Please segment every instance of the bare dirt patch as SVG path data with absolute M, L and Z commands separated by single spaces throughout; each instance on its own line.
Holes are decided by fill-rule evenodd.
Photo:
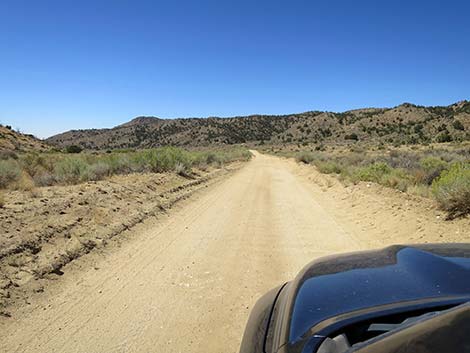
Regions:
M 48 281 L 62 275 L 63 267 L 70 262 L 88 253 L 93 249 L 103 247 L 113 238 L 151 216 L 164 211 L 177 201 L 188 196 L 197 189 L 203 187 L 212 180 L 238 167 L 237 163 L 223 169 L 212 169 L 204 171 L 197 171 L 191 179 L 172 173 L 161 173 L 133 174 L 122 176 L 115 176 L 103 181 L 93 182 L 70 186 L 59 186 L 38 188 L 30 192 L 12 191 L 4 194 L 4 206 L 0 210 L 0 313 L 5 316 L 11 315 L 7 308 L 13 304 L 28 304 L 31 292 L 42 292 Z
M 362 240 L 367 242 L 373 248 L 381 247 L 393 243 L 405 243 L 470 242 L 470 216 L 448 221 L 445 211 L 440 210 L 434 200 L 393 189 L 371 182 L 360 182 L 356 184 L 345 182 L 341 182 L 334 176 L 320 173 L 312 165 L 299 164 L 292 159 L 288 161 L 293 172 L 300 177 L 310 182 L 310 187 L 316 197 L 329 212 L 333 214 Z

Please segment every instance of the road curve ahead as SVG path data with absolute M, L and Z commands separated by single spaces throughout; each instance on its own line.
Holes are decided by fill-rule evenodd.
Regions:
M 0 328 L 0 352 L 205 352 L 237 352 L 249 311 L 257 298 L 269 289 L 290 279 L 307 263 L 317 257 L 334 253 L 359 249 L 361 244 L 335 221 L 315 199 L 307 184 L 291 171 L 292 163 L 278 158 L 255 153 L 253 160 L 228 178 L 209 187 L 175 208 L 168 217 L 161 217 L 136 230 L 131 239 L 105 256 L 97 267 L 65 275 L 61 290 L 23 313 L 5 321 Z

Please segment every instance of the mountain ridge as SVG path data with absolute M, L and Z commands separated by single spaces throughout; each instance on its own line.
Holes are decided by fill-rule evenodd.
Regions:
M 420 143 L 457 141 L 470 139 L 470 102 L 465 100 L 446 106 L 421 106 L 410 103 L 404 103 L 392 108 L 362 108 L 350 110 L 341 113 L 325 111 L 311 111 L 300 113 L 280 115 L 268 115 L 256 114 L 248 116 L 164 119 L 151 116 L 138 116 L 128 122 L 112 128 L 98 129 L 71 130 L 49 138 L 45 141 L 59 148 L 74 144 L 89 149 L 148 148 L 169 145 L 196 147 L 218 144 L 260 143 L 283 144 L 289 143 L 308 144 L 349 142 L 362 141 L 384 143 Z

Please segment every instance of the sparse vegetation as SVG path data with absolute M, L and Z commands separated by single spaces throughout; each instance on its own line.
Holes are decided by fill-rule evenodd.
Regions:
M 97 181 L 112 175 L 142 172 L 174 172 L 183 176 L 190 176 L 193 168 L 205 169 L 210 166 L 220 167 L 226 163 L 238 160 L 248 160 L 251 156 L 250 152 L 243 148 L 236 147 L 223 149 L 216 151 L 188 151 L 180 148 L 170 147 L 164 147 L 155 149 L 136 151 L 118 151 L 107 153 L 82 153 L 78 154 L 46 153 L 29 153 L 12 156 L 6 155 L 0 161 L 0 188 L 10 188 L 30 191 L 35 187 L 48 186 L 58 184 L 75 184 L 87 181 Z
M 361 142 L 388 143 L 396 145 L 460 141 L 470 140 L 469 126 L 470 122 L 470 102 L 465 101 L 444 107 L 425 107 L 406 103 L 393 108 L 369 108 L 337 113 L 316 111 L 285 115 L 255 115 L 243 117 L 196 119 L 160 119 L 149 117 L 139 117 L 126 124 L 110 129 L 97 129 L 66 132 L 46 140 L 58 148 L 75 145 L 85 149 L 97 150 L 127 148 L 146 148 L 170 145 L 192 147 L 249 143 L 257 146 L 264 145 L 276 145 L 288 143 L 305 145 L 322 143 L 326 145 L 339 143 L 354 144 Z
M 355 183 L 362 181 L 373 182 L 389 187 L 426 197 L 434 196 L 440 208 L 447 211 L 450 218 L 470 213 L 470 148 L 458 145 L 451 148 L 436 148 L 432 146 L 427 148 L 405 149 L 395 149 L 387 151 L 382 147 L 375 150 L 368 150 L 360 148 L 337 152 L 303 151 L 280 153 L 285 156 L 293 156 L 300 162 L 315 165 L 318 171 L 325 174 L 336 174 L 343 180 Z

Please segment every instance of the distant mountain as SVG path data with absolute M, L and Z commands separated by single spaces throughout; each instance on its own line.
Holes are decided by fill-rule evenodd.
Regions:
M 90 149 L 146 148 L 169 145 L 198 147 L 217 144 L 264 143 L 275 144 L 296 143 L 300 144 L 315 143 L 330 143 L 362 141 L 393 143 L 419 143 L 470 140 L 470 102 L 464 101 L 448 106 L 427 107 L 406 103 L 393 108 L 370 108 L 353 110 L 339 113 L 314 111 L 296 114 L 274 116 L 270 115 L 254 115 L 242 117 L 220 118 L 216 117 L 202 118 L 161 119 L 153 117 L 138 117 L 127 123 L 108 129 L 74 130 L 50 137 L 45 141 L 58 147 L 76 145 Z
M 51 149 L 51 147 L 42 141 L 33 136 L 34 135 L 25 134 L 15 131 L 9 126 L 0 125 L 0 151 L 13 151 L 20 152 L 41 151 L 45 151 Z

